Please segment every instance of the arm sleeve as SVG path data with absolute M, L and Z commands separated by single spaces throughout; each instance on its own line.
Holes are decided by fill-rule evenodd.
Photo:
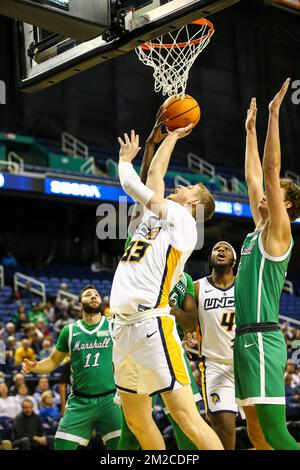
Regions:
M 141 181 L 140 178 L 134 169 L 132 164 L 128 162 L 119 162 L 118 169 L 119 173 L 119 177 L 121 185 L 125 192 L 137 202 L 139 202 L 144 205 L 146 205 L 152 197 L 154 193 L 151 189 L 147 188 Z
M 197 232 L 196 223 L 194 219 L 188 210 L 180 204 L 171 200 L 167 200 L 167 204 L 168 208 L 167 212 L 167 216 L 164 222 L 169 226 L 169 229 L 171 244 L 175 248 L 183 252 L 193 251 L 197 242 Z
M 184 273 L 185 277 L 186 277 L 187 283 L 186 294 L 190 294 L 194 299 L 195 296 L 195 290 L 194 286 L 193 281 L 190 275 L 186 273 Z
M 65 325 L 59 335 L 56 345 L 56 349 L 61 352 L 68 353 L 69 351 L 69 343 L 68 345 L 69 339 L 69 329 L 68 325 Z

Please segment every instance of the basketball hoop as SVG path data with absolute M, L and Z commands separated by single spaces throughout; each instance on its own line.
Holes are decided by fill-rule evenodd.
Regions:
M 154 88 L 156 92 L 162 91 L 162 94 L 171 96 L 175 95 L 184 96 L 190 69 L 198 56 L 208 44 L 214 32 L 214 27 L 212 23 L 206 19 L 199 19 L 188 25 L 182 27 L 174 32 L 170 32 L 140 46 L 136 48 L 136 52 L 139 58 L 145 65 L 153 67 L 154 70 L 153 75 L 155 82 Z

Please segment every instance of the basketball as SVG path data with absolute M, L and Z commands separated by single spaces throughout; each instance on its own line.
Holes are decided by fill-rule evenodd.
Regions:
M 195 99 L 188 95 L 186 95 L 182 98 L 176 96 L 170 97 L 164 102 L 163 107 L 166 111 L 164 117 L 168 121 L 165 126 L 171 131 L 176 130 L 174 129 L 185 127 L 192 123 L 196 124 L 200 121 L 201 111 L 199 105 Z

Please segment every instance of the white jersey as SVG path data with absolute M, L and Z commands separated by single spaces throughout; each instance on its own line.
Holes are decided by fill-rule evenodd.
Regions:
M 170 308 L 168 304 L 169 293 L 178 281 L 188 258 L 194 249 L 197 241 L 197 234 L 196 223 L 190 212 L 181 205 L 168 199 L 167 217 L 163 220 L 150 211 L 146 211 L 132 238 L 132 240 L 120 261 L 114 276 L 110 299 L 111 312 L 119 320 L 126 323 L 133 323 L 152 316 L 169 313 Z
M 226 289 L 222 289 L 215 286 L 210 280 L 211 279 L 206 277 L 199 280 L 198 315 L 201 339 L 200 340 L 200 355 L 206 358 L 227 364 L 233 364 L 233 341 L 235 334 L 235 314 L 234 291 L 234 285 Z

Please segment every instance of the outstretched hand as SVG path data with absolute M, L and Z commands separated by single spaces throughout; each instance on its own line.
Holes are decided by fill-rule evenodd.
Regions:
M 130 135 L 130 139 L 127 133 L 124 134 L 124 138 L 118 137 L 118 139 L 120 146 L 119 157 L 120 161 L 126 162 L 130 162 L 131 163 L 132 161 L 136 156 L 141 148 L 140 146 L 139 148 L 139 136 L 140 135 L 136 134 L 134 130 L 132 130 Z
M 256 98 L 252 98 L 251 100 L 250 107 L 247 111 L 247 116 L 245 124 L 245 127 L 246 131 L 253 130 L 256 128 L 256 121 L 257 111 Z
M 36 361 L 29 361 L 28 359 L 24 359 L 22 363 L 22 368 L 21 372 L 24 376 L 25 375 L 28 373 L 32 372 L 37 363 Z
M 146 142 L 150 142 L 154 144 L 158 144 L 164 140 L 168 133 L 164 133 L 162 129 L 163 125 L 165 125 L 167 121 L 165 118 L 166 109 L 161 105 L 157 113 L 156 117 L 156 121 L 154 126 Z
M 185 127 L 179 128 L 178 128 L 172 131 L 169 131 L 168 129 L 168 134 L 171 135 L 173 135 L 177 137 L 177 139 L 181 139 L 187 137 L 192 131 L 194 127 L 194 124 L 192 123 Z
M 286 94 L 290 84 L 290 78 L 288 78 L 284 83 L 279 91 L 272 100 L 269 105 L 269 111 L 272 112 L 279 112 L 282 102 Z

